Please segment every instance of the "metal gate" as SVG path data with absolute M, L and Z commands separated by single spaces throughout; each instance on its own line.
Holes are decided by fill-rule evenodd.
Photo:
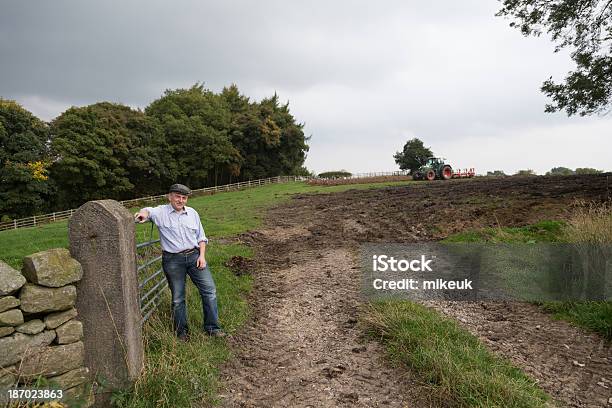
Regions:
M 162 254 L 160 244 L 160 239 L 140 243 L 136 245 L 137 268 L 139 280 L 139 287 L 140 306 L 142 314 L 141 325 L 147 320 L 155 310 L 161 301 L 161 297 L 168 285 L 167 280 L 161 266 Z

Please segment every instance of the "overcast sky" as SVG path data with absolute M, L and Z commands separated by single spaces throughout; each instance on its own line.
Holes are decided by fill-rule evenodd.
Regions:
M 569 118 L 563 113 L 544 114 L 545 97 L 538 89 L 549 76 L 561 81 L 572 65 L 567 53 L 554 54 L 549 38 L 526 38 L 508 26 L 508 21 L 494 15 L 500 6 L 496 0 L 392 1 L 201 1 L 164 1 L 0 0 L 0 96 L 16 100 L 42 119 L 50 120 L 72 105 L 80 106 L 106 100 L 143 108 L 169 88 L 186 88 L 199 81 L 215 92 L 234 82 L 245 95 L 257 100 L 278 93 L 311 138 L 306 167 L 317 172 L 341 169 L 357 172 L 398 170 L 392 156 L 409 138 L 418 137 L 438 155 L 446 158 L 455 167 L 475 167 L 480 174 L 497 168 L 510 173 L 530 167 L 540 174 L 556 166 L 612 169 L 612 115 Z

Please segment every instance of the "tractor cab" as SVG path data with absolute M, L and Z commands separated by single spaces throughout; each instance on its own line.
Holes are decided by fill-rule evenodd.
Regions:
M 444 158 L 429 157 L 426 162 L 424 166 L 432 168 L 436 168 L 444 164 Z

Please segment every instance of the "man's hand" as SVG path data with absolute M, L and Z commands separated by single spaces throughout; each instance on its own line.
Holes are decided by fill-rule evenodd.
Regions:
M 149 211 L 143 209 L 136 213 L 135 216 L 135 221 L 139 223 L 143 223 L 147 221 L 149 217 Z
M 199 269 L 203 269 L 206 267 L 207 263 L 204 255 L 200 255 L 197 260 L 196 265 Z

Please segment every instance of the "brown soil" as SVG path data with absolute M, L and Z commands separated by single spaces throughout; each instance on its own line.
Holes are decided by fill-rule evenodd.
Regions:
M 358 279 L 354 279 L 356 271 L 350 268 L 354 263 L 351 252 L 342 248 L 320 251 L 294 250 L 287 264 L 277 268 L 273 266 L 259 271 L 256 276 L 256 286 L 253 294 L 254 318 L 242 332 L 230 340 L 237 356 L 224 371 L 226 375 L 226 391 L 222 396 L 226 406 L 263 407 L 282 407 L 311 406 L 316 407 L 359 406 L 363 407 L 380 406 L 405 407 L 413 398 L 408 391 L 415 386 L 405 373 L 385 365 L 378 343 L 365 341 L 358 326 Z M 258 242 L 266 242 L 269 237 L 259 234 Z
M 255 270 L 256 263 L 253 259 L 249 259 L 241 256 L 234 256 L 228 260 L 224 265 L 229 268 L 236 276 L 247 275 L 251 274 Z
M 326 179 L 314 179 L 308 180 L 308 185 L 319 185 L 328 186 L 341 185 L 352 184 L 375 183 L 392 182 L 401 181 L 405 181 L 412 180 L 411 176 L 398 175 L 396 176 L 382 176 L 368 177 L 354 178 Z
M 365 339 L 357 322 L 360 304 L 357 245 L 364 242 L 412 242 L 437 240 L 459 231 L 488 226 L 520 226 L 546 219 L 563 219 L 569 215 L 569 206 L 577 200 L 606 201 L 612 193 L 612 175 L 458 180 L 372 190 L 351 190 L 343 193 L 297 196 L 289 202 L 268 212 L 265 230 L 255 231 L 240 237 L 256 248 L 258 266 L 251 298 L 253 318 L 241 332 L 230 339 L 236 357 L 224 368 L 225 390 L 221 398 L 225 406 L 427 406 L 436 404 L 425 399 L 427 388 L 417 383 L 405 369 L 390 367 L 377 343 Z M 458 302 L 430 304 L 452 317 L 482 340 L 495 352 L 508 358 L 531 375 L 545 390 L 564 405 L 575 407 L 607 406 L 612 394 L 612 350 L 602 339 L 563 322 L 552 320 L 533 306 L 514 303 L 489 304 Z

